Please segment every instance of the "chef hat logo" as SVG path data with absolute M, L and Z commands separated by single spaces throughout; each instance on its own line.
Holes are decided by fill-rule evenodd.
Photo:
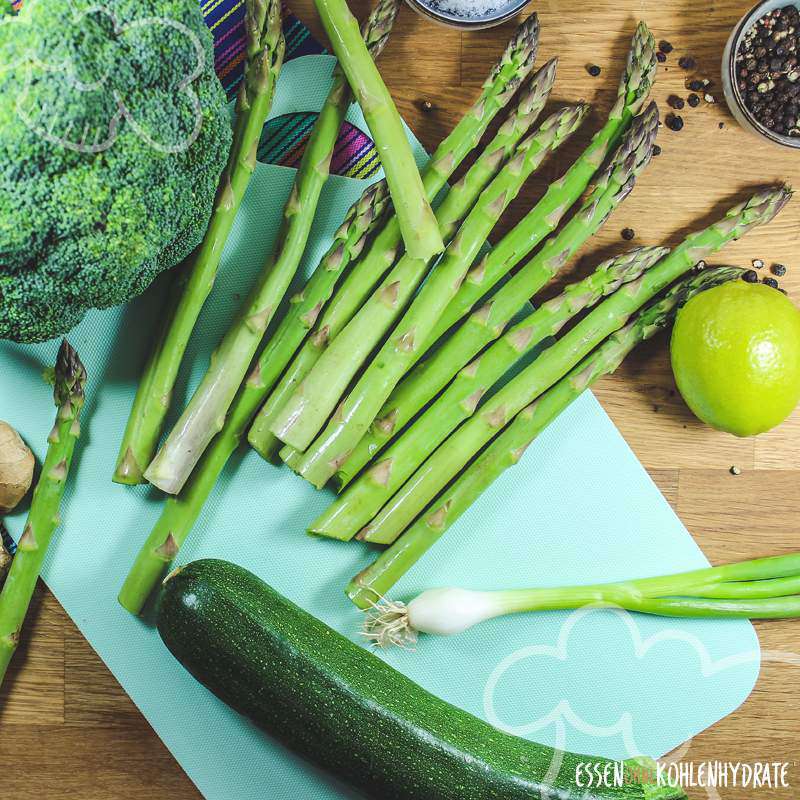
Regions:
M 17 114 L 29 130 L 48 141 L 79 153 L 97 154 L 111 149 L 126 126 L 152 149 L 165 153 L 185 152 L 199 136 L 203 120 L 202 105 L 193 85 L 206 69 L 207 51 L 197 34 L 176 18 L 148 16 L 121 22 L 109 6 L 82 4 L 72 0 L 59 10 L 66 25 L 83 28 L 86 45 L 78 60 L 66 42 L 19 30 L 29 23 L 25 14 L 0 16 L 0 73 L 12 73 Z M 175 73 L 169 85 L 163 85 L 163 53 L 173 53 L 172 63 L 190 64 Z M 79 105 L 85 112 L 80 125 L 68 112 L 70 104 Z M 58 86 L 58 92 L 41 92 L 40 84 Z M 94 58 L 86 58 L 90 41 L 95 49 Z

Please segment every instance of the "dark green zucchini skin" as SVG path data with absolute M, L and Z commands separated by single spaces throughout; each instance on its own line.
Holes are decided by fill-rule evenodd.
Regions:
M 552 762 L 554 750 L 502 732 L 429 693 L 378 658 L 296 606 L 247 570 L 221 560 L 201 560 L 189 564 L 166 581 L 160 604 L 157 629 L 168 648 L 198 681 L 291 749 L 371 796 L 383 800 L 539 800 L 543 797 L 561 800 L 678 800 L 686 796 L 678 789 L 631 786 L 587 790 L 574 786 L 576 763 L 602 760 L 564 752 L 558 776 L 548 784 L 550 793 L 541 794 L 543 779 Z

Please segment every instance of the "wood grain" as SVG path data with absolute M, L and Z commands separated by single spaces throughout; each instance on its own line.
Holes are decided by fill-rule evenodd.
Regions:
M 680 134 L 662 128 L 659 139 L 663 151 L 641 178 L 635 192 L 576 261 L 570 273 L 583 275 L 599 257 L 625 249 L 619 229 L 630 225 L 636 232 L 635 243 L 672 243 L 761 183 L 786 179 L 800 185 L 799 157 L 760 142 L 741 132 L 724 105 L 718 83 L 721 53 L 728 33 L 752 0 L 714 0 L 710 3 L 691 3 L 686 0 L 600 0 L 590 5 L 541 0 L 537 5 L 542 27 L 541 61 L 557 54 L 561 63 L 554 98 L 559 101 L 589 100 L 595 107 L 589 123 L 512 205 L 502 231 L 519 218 L 583 146 L 608 109 L 636 19 L 645 18 L 659 39 L 669 39 L 676 49 L 660 72 L 655 94 L 664 115 L 669 94 L 685 95 L 686 73 L 676 66 L 679 55 L 691 54 L 698 62 L 697 76 L 713 79 L 717 103 L 683 111 L 686 126 Z M 8 765 L 25 752 L 25 769 L 4 769 L 1 795 L 16 800 L 64 799 L 99 800 L 144 796 L 188 800 L 200 795 L 51 596 L 44 590 L 37 600 L 21 653 L 0 697 L 0 763 Z M 691 415 L 674 389 L 664 337 L 637 352 L 618 374 L 602 382 L 596 393 L 659 487 L 714 563 L 797 549 L 800 510 L 800 413 L 775 431 L 754 440 L 739 440 L 703 427 Z M 490 64 L 501 50 L 513 26 L 468 34 L 433 26 L 404 8 L 381 65 L 402 114 L 428 149 L 435 146 L 472 99 Z M 754 693 L 739 710 L 693 740 L 684 759 L 791 760 L 790 779 L 799 788 L 800 682 L 796 667 L 766 661 Z M 748 267 L 753 257 L 786 264 L 790 272 L 782 282 L 796 301 L 800 299 L 800 201 L 793 202 L 775 223 L 728 247 L 718 261 Z M 800 626 L 786 621 L 757 625 L 763 650 L 800 652 Z M 311 0 L 293 0 L 293 8 L 320 35 Z M 720 789 L 722 800 L 753 800 L 749 789 Z M 769 792 L 770 798 L 797 798 L 800 789 Z M 584 67 L 591 62 L 603 67 L 599 78 L 591 78 Z M 705 791 L 690 791 L 692 799 L 706 797 Z M 735 477 L 728 470 L 733 464 L 743 471 Z M 363 14 L 365 1 L 352 4 Z M 669 709 L 653 709 L 654 715 L 669 713 Z

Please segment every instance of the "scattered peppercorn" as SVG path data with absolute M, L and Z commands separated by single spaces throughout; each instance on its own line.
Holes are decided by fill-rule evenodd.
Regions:
M 601 74 L 601 67 L 595 64 L 587 65 L 587 71 L 591 76 L 596 77 Z
M 732 475 L 737 476 L 741 474 L 741 470 L 738 466 L 734 465 L 730 467 L 729 471 Z
M 684 108 L 685 103 L 683 99 L 675 95 L 670 95 L 667 102 L 670 107 L 677 110 L 680 110 Z
M 429 112 L 433 109 L 433 105 L 431 101 L 429 100 L 424 100 L 421 105 L 423 111 L 428 112 Z
M 787 270 L 785 266 L 781 264 L 776 264 L 771 265 L 771 271 L 774 275 L 778 277 L 782 277 L 786 274 Z
M 660 51 L 659 50 L 656 54 L 657 61 L 660 63 L 665 63 L 667 59 L 667 58 L 666 54 Z
M 684 127 L 684 122 L 681 116 L 672 113 L 668 113 L 665 118 L 665 123 L 667 127 L 671 130 L 675 132 L 679 132 Z
M 635 231 L 631 228 L 627 227 L 621 230 L 621 234 L 622 238 L 626 241 L 631 241 L 635 236 Z
M 668 54 L 672 52 L 674 48 L 672 44 L 666 40 L 662 40 L 659 44 L 659 51 L 664 52 L 662 53 Z
M 682 56 L 678 62 L 679 67 L 685 70 L 690 70 L 695 68 L 696 63 L 693 57 L 687 56 Z
M 718 123 L 718 127 L 720 130 L 724 129 L 725 125 L 725 123 L 724 122 L 720 122 Z
M 688 89 L 691 91 L 696 92 L 702 91 L 705 87 L 702 81 L 697 79 L 694 79 L 687 82 L 686 87 Z
M 792 4 L 767 13 L 757 20 L 745 34 L 736 55 L 735 70 L 738 90 L 746 109 L 756 121 L 771 131 L 784 136 L 800 136 L 800 18 L 800 11 Z
M 762 280 L 764 284 L 774 289 L 778 289 L 778 283 L 776 279 L 772 277 L 766 277 Z
M 662 152 L 662 148 L 658 144 L 654 144 L 652 150 L 652 156 L 655 157 L 660 156 Z
M 688 96 L 687 101 L 690 107 L 695 108 L 700 104 L 700 98 L 696 93 L 692 93 Z
M 742 275 L 743 280 L 749 283 L 754 283 L 758 282 L 758 275 L 755 270 L 746 270 Z
M 761 269 L 764 267 L 765 263 L 762 259 L 753 259 L 751 263 L 752 263 L 753 268 L 757 269 Z

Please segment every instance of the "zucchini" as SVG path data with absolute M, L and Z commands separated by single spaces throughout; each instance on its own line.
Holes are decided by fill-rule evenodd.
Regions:
M 223 701 L 251 719 L 291 749 L 373 797 L 388 800 L 533 800 L 548 798 L 563 800 L 686 800 L 679 788 L 636 784 L 590 789 L 576 787 L 576 767 L 580 761 L 604 766 L 605 760 L 565 753 L 502 732 L 428 692 L 378 658 L 296 606 L 247 570 L 221 560 L 200 560 L 174 572 L 166 581 L 159 608 L 158 629 L 165 644 L 187 670 Z M 563 758 L 555 779 L 544 782 L 555 756 Z

